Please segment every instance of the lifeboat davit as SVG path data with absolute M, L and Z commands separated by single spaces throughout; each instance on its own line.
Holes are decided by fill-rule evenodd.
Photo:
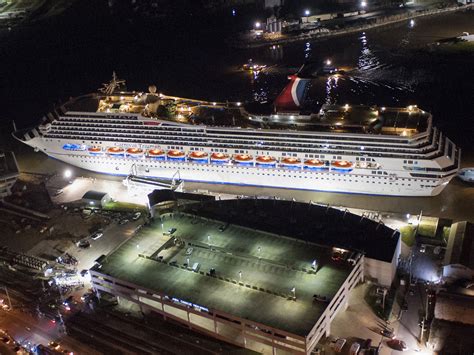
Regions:
M 332 161 L 331 164 L 332 170 L 338 171 L 341 172 L 348 172 L 352 170 L 354 165 L 352 162 L 344 160 L 340 160 L 342 161 Z
M 163 160 L 165 157 L 165 153 L 163 150 L 154 148 L 155 149 L 149 149 L 147 155 L 148 153 L 148 157 L 157 160 Z
M 96 146 L 91 146 L 93 147 L 89 147 L 88 150 L 89 154 L 94 156 L 103 154 L 102 150 L 101 148 Z
M 238 155 L 234 155 L 234 162 L 240 165 L 252 165 L 253 163 L 253 158 L 251 155 L 245 154 L 236 154 Z
M 124 149 L 120 147 L 111 147 L 107 149 L 107 153 L 110 155 L 117 156 L 123 156 L 124 152 Z
M 224 153 L 218 153 L 216 152 L 211 154 L 210 159 L 211 163 L 220 164 L 224 164 L 228 162 L 229 162 L 229 155 Z
M 295 169 L 300 167 L 301 161 L 300 159 L 292 157 L 287 157 L 282 159 L 281 158 L 280 165 L 283 167 Z
M 167 155 L 168 159 L 172 160 L 176 160 L 183 161 L 185 160 L 185 154 L 183 151 L 177 150 L 169 150 L 167 153 Z
M 139 148 L 134 147 L 126 149 L 126 153 L 127 155 L 134 158 L 143 156 L 143 150 Z
M 188 158 L 192 161 L 198 163 L 207 163 L 208 159 L 208 153 L 201 151 L 194 151 L 190 153 L 189 152 Z
M 258 166 L 265 167 L 272 167 L 276 165 L 276 160 L 274 157 L 270 156 L 258 156 L 256 159 L 256 163 Z
M 309 159 L 304 161 L 304 167 L 305 169 L 320 170 L 326 169 L 325 162 L 317 159 Z

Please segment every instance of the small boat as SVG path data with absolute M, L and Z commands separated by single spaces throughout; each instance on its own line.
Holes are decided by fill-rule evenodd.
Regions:
M 147 155 L 148 153 L 148 157 L 157 160 L 163 160 L 165 157 L 165 153 L 163 150 L 155 148 L 151 149 L 149 149 Z
M 228 162 L 229 162 L 229 156 L 228 154 L 215 152 L 211 154 L 210 159 L 211 163 L 220 164 L 224 164 Z
M 208 153 L 201 151 L 194 151 L 190 153 L 189 152 L 188 158 L 192 161 L 198 163 L 207 163 L 208 159 Z
M 244 70 L 248 70 L 254 72 L 259 72 L 266 68 L 266 65 L 261 65 L 254 63 L 252 59 L 248 59 L 250 60 L 246 63 L 242 65 L 242 69 Z
M 124 154 L 124 149 L 120 147 L 116 147 L 116 146 L 114 147 L 110 147 L 107 149 L 107 153 L 110 155 L 116 156 L 120 156 Z
M 342 161 L 332 161 L 331 164 L 332 170 L 334 170 L 342 172 L 348 172 L 352 170 L 354 165 L 353 163 L 345 160 L 340 160 Z
M 126 154 L 131 157 L 139 157 L 143 156 L 143 150 L 139 148 L 133 147 L 132 148 L 128 148 L 126 151 Z
M 470 182 L 474 183 L 474 167 L 472 168 L 466 168 L 460 169 L 457 176 L 458 176 L 458 178 L 465 182 Z
M 307 169 L 318 170 L 325 169 L 327 168 L 324 161 L 322 161 L 318 159 L 309 159 L 304 161 L 304 168 Z
M 175 160 L 185 160 L 185 154 L 183 151 L 177 150 L 169 150 L 167 153 L 167 155 L 168 159 Z
M 280 165 L 283 167 L 295 169 L 296 168 L 300 168 L 301 162 L 301 160 L 297 158 L 291 157 L 287 157 L 280 160 Z
M 271 167 L 276 165 L 276 160 L 274 157 L 270 156 L 258 156 L 256 159 L 256 163 L 258 166 L 267 167 Z
M 251 155 L 245 154 L 238 154 L 234 156 L 234 162 L 238 164 L 249 165 L 253 164 L 253 158 Z
M 95 156 L 103 154 L 101 147 L 95 146 L 91 146 L 93 147 L 89 147 L 88 150 L 89 154 Z

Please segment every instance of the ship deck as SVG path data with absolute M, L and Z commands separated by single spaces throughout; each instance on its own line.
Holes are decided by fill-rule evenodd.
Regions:
M 410 137 L 425 132 L 430 128 L 431 120 L 431 115 L 414 106 L 391 108 L 358 105 L 354 106 L 323 105 L 318 113 L 283 113 L 262 115 L 249 113 L 241 103 L 223 103 L 194 100 L 155 94 L 122 93 L 112 96 L 88 95 L 76 98 L 64 105 L 65 112 L 77 112 L 104 113 L 116 114 L 117 119 L 130 113 L 141 115 L 146 120 L 157 119 L 179 125 L 204 125 L 214 127 L 233 127 L 263 129 L 277 129 L 286 130 L 343 133 L 377 134 Z

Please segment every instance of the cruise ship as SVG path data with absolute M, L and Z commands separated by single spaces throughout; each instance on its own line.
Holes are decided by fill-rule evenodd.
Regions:
M 458 172 L 461 150 L 432 125 L 432 116 L 416 106 L 390 107 L 322 104 L 317 112 L 302 112 L 301 102 L 308 80 L 294 75 L 275 101 L 273 113 L 252 114 L 239 102 L 208 102 L 164 95 L 151 86 L 144 92 L 120 91 L 122 82 L 114 74 L 113 79 L 96 93 L 73 98 L 45 116 L 38 127 L 13 133 L 18 140 L 51 157 L 81 168 L 105 174 L 129 175 L 196 182 L 243 185 L 347 193 L 401 196 L 434 196 L 439 194 Z

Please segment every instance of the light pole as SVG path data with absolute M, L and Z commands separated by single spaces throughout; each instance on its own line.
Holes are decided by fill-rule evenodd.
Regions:
M 311 265 L 312 265 L 312 269 L 313 267 L 316 271 L 317 265 L 317 261 L 315 260 L 314 259 Z
M 293 294 L 293 299 L 296 300 L 296 289 L 294 286 L 291 290 L 291 291 Z
M 255 22 L 255 27 L 256 29 L 260 29 L 261 27 L 261 23 L 258 21 Z
M 242 282 L 242 271 L 239 271 L 239 282 Z
M 310 14 L 310 10 L 308 9 L 307 8 L 304 12 L 304 14 L 306 19 L 306 23 L 308 23 L 308 18 Z

